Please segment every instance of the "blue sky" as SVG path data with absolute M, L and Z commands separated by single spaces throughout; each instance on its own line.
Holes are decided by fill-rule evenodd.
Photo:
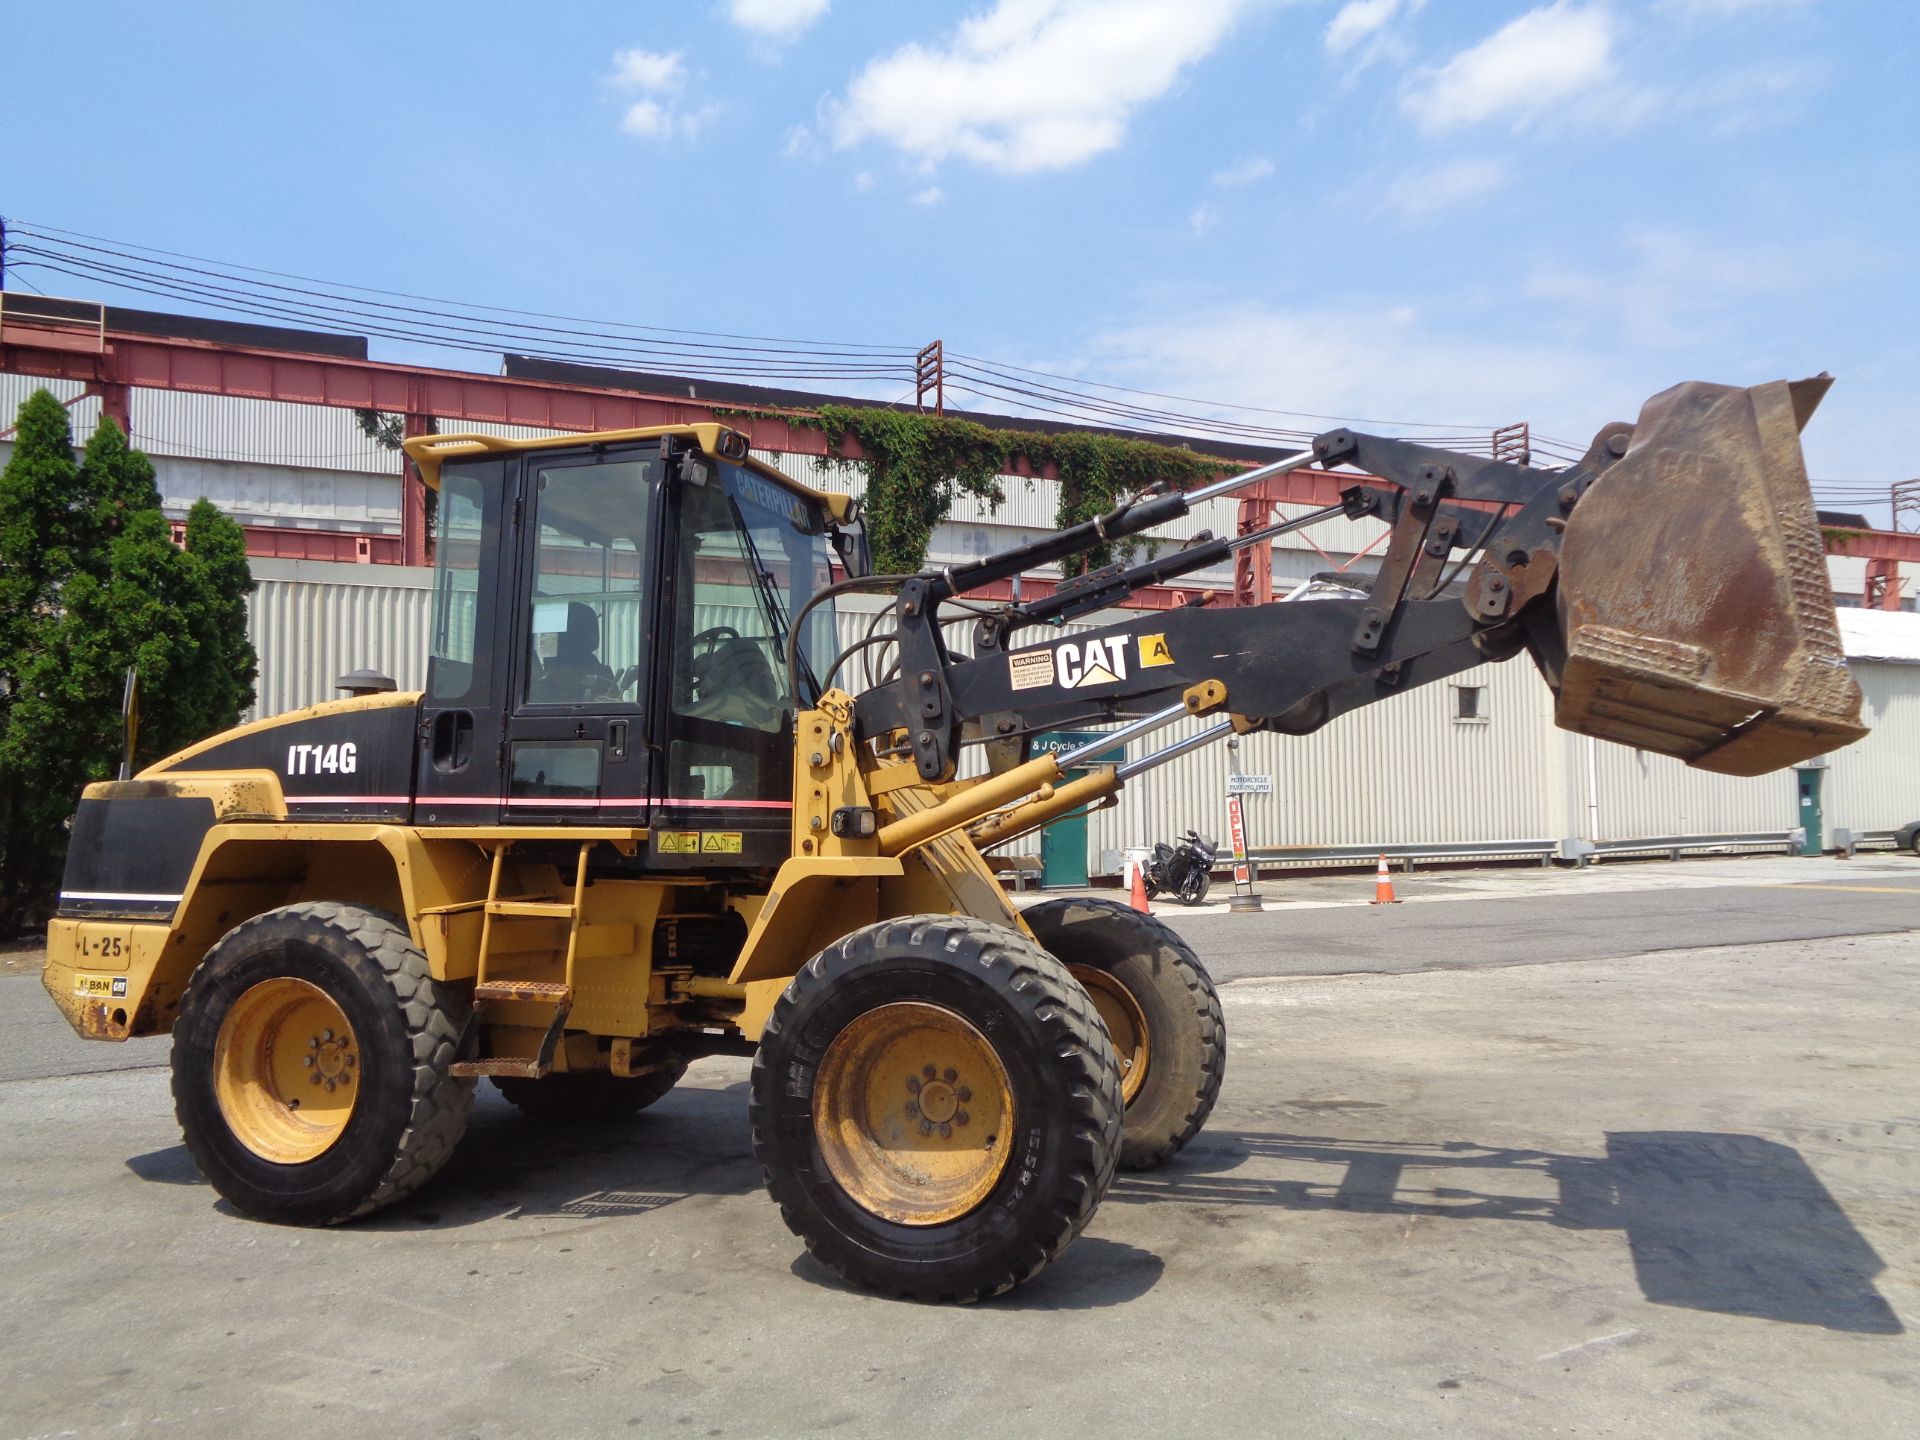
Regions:
M 881 4 L 842 0 L 691 0 L 678 4 L 15 4 L 5 7 L 0 214 L 53 226 L 336 281 L 534 310 L 706 330 L 949 348 L 1084 378 L 1294 412 L 1483 426 L 1519 419 L 1574 442 L 1681 378 L 1747 382 L 1830 369 L 1840 381 L 1806 440 L 1816 476 L 1865 487 L 1920 474 L 1920 85 L 1920 22 L 1913 6 L 1808 0 L 1428 0 L 985 0 Z M 31 270 L 16 272 L 42 289 L 155 304 Z

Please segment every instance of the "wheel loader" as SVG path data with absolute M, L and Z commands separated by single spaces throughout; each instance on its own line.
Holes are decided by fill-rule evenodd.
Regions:
M 351 1221 L 407 1196 L 434 1176 L 462 1137 L 481 1076 L 532 1116 L 617 1120 L 661 1099 L 699 1056 L 750 1053 L 752 1145 L 783 1219 L 819 1259 L 851 1281 L 897 1296 L 967 1302 L 1030 1279 L 1084 1228 L 1119 1167 L 1163 1165 L 1200 1132 L 1220 1090 L 1227 1052 L 1221 1007 L 1201 959 L 1160 921 L 1098 898 L 1011 907 L 985 854 L 1212 740 L 1260 729 L 1293 735 L 1484 662 L 1528 655 L 1553 691 L 1560 725 L 1732 775 L 1762 774 L 1858 738 L 1860 695 L 1844 664 L 1798 436 L 1828 379 L 1745 387 L 1684 383 L 1602 431 L 1580 463 L 1552 471 L 1336 429 L 1294 456 L 1184 491 L 1154 488 L 1100 517 L 983 559 L 909 575 L 870 574 L 859 506 L 756 462 L 743 435 L 715 423 L 524 441 L 449 434 L 405 442 L 440 516 L 423 692 L 372 692 L 238 726 L 82 796 L 76 814 L 44 983 L 81 1036 L 107 1040 L 172 1032 L 172 1089 L 187 1147 L 215 1189 L 245 1215 L 307 1226 Z M 1152 610 L 1081 632 L 1059 627 L 1291 529 L 1336 517 L 1378 519 L 1391 537 L 1365 595 L 1301 603 Z M 1307 465 L 1351 475 L 1337 503 L 1262 530 L 1087 569 L 1080 557 L 1184 516 L 1198 503 Z M 982 587 L 1051 564 L 1071 577 L 1042 598 L 983 603 Z M 842 649 L 834 604 L 854 592 L 885 597 L 873 634 Z M 1087 754 L 1031 754 L 1031 736 L 1063 726 L 1111 725 Z

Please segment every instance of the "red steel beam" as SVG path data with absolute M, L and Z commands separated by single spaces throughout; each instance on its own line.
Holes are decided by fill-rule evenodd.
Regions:
M 587 387 L 322 355 L 253 349 L 210 341 L 108 331 L 97 345 L 90 331 L 83 345 L 68 334 L 17 322 L 0 329 L 0 371 L 83 382 L 96 387 L 128 386 L 435 417 L 445 420 L 507 424 L 579 432 L 720 421 L 747 434 L 754 448 L 811 455 L 830 453 L 821 431 L 788 420 L 808 412 L 715 415 L 713 404 L 685 397 Z M 1240 497 L 1276 503 L 1329 504 L 1363 476 L 1304 470 L 1266 481 Z M 1852 531 L 1829 535 L 1828 552 L 1863 558 L 1920 561 L 1920 533 Z M 849 438 L 833 453 L 850 460 L 863 457 L 857 442 Z M 1021 459 L 1012 473 L 1050 475 L 1050 467 L 1032 472 Z

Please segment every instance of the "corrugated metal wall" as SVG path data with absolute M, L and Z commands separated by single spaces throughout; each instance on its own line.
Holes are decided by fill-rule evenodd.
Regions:
M 1550 694 L 1530 663 L 1523 658 L 1485 667 L 1344 716 L 1309 737 L 1254 735 L 1241 740 L 1240 769 L 1274 776 L 1274 794 L 1247 802 L 1253 845 L 1372 845 L 1560 838 L 1586 835 L 1586 740 L 1554 728 Z M 422 685 L 431 576 L 426 570 L 256 560 L 261 586 L 250 604 L 250 629 L 262 665 L 258 714 L 271 714 L 334 697 L 337 677 L 362 665 L 385 671 L 404 689 Z M 1594 747 L 1601 839 L 1786 830 L 1798 823 L 1790 773 L 1740 780 L 1691 770 L 1674 761 L 1603 743 Z M 1874 734 L 1832 757 L 1826 800 L 1827 824 L 1860 830 L 1891 828 L 1920 816 L 1920 666 L 1861 661 L 1854 667 L 1867 694 Z M 1179 759 L 1124 790 L 1117 805 L 1090 817 L 1089 856 L 1097 872 L 1102 853 L 1176 836 L 1189 827 L 1224 837 L 1227 750 L 1218 745 Z M 857 597 L 840 612 L 841 644 L 863 637 L 878 602 Z M 1480 720 L 1455 719 L 1459 686 L 1480 686 Z M 1178 727 L 1129 751 L 1136 757 L 1187 732 Z M 858 660 L 838 680 L 854 689 L 866 683 Z M 1037 835 L 1009 847 L 1012 853 L 1038 853 Z M 966 627 L 956 627 L 950 638 L 964 652 Z M 1063 628 L 1069 634 L 1095 628 L 1095 619 Z M 970 750 L 966 774 L 979 768 Z
M 1920 664 L 1865 664 L 1855 666 L 1867 698 L 1866 717 L 1872 729 L 1866 738 L 1831 755 L 1823 802 L 1828 826 L 1843 826 L 1857 831 L 1894 829 L 1920 818 Z
M 391 676 L 401 690 L 423 687 L 427 647 L 431 570 L 393 566 L 374 567 L 256 559 L 251 563 L 259 586 L 249 601 L 249 635 L 261 661 L 254 715 L 265 716 L 339 697 L 334 682 L 349 671 L 367 667 Z

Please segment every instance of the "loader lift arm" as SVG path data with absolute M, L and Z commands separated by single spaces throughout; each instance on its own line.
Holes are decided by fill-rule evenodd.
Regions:
M 1320 435 L 1308 452 L 1186 492 L 1155 493 L 1107 515 L 971 564 L 910 577 L 895 602 L 899 675 L 855 699 L 856 734 L 879 750 L 911 755 L 924 781 L 951 780 L 963 742 L 1007 736 L 991 768 L 1005 773 L 1021 761 L 1019 738 L 1050 725 L 1230 712 L 1234 729 L 1306 734 L 1349 710 L 1527 649 L 1557 696 L 1562 726 L 1667 753 L 1704 768 L 1758 775 L 1860 736 L 1859 696 L 1841 657 L 1797 434 L 1830 382 L 1824 378 L 1744 388 L 1688 383 L 1649 400 L 1637 425 L 1607 425 L 1578 464 L 1554 472 L 1341 429 Z M 1376 516 L 1391 526 L 1390 541 L 1367 598 L 1157 612 L 1084 634 L 1021 647 L 1018 632 L 1117 602 L 1140 587 L 1199 569 L 1284 530 L 1339 516 Z M 1340 503 L 1245 537 L 1201 540 L 1168 556 L 1071 580 L 1041 602 L 997 606 L 975 624 L 976 656 L 956 658 L 942 639 L 941 605 L 989 583 L 1187 515 L 1196 503 L 1309 464 L 1360 470 Z M 1573 535 L 1586 568 L 1574 587 L 1565 583 L 1563 550 Z

